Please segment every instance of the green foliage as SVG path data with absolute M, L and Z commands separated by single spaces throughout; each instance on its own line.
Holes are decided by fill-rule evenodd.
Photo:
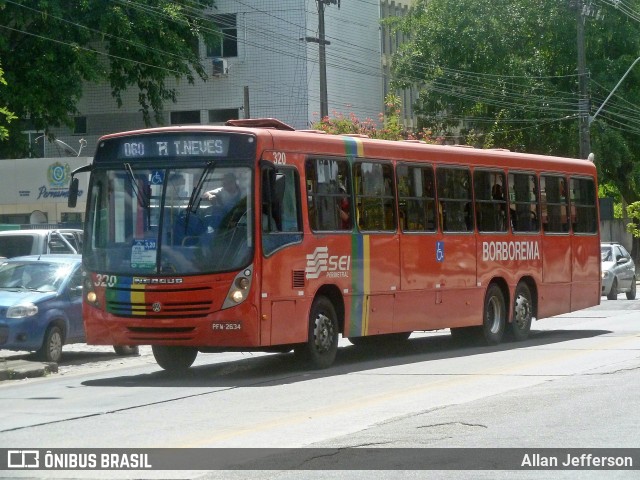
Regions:
M 640 237 L 640 201 L 627 205 L 627 217 L 632 221 L 627 224 L 627 231 L 635 237 Z
M 164 103 L 175 100 L 176 90 L 167 84 L 167 78 L 184 79 L 193 84 L 196 77 L 207 78 L 195 46 L 200 35 L 211 31 L 212 25 L 203 12 L 213 4 L 213 0 L 194 2 L 190 0 L 138 0 L 134 2 L 85 0 L 0 0 L 0 60 L 5 71 L 6 87 L 0 90 L 0 104 L 21 119 L 28 119 L 28 123 L 13 122 L 7 126 L 10 141 L 0 142 L 0 155 L 9 156 L 24 154 L 26 145 L 20 132 L 25 129 L 44 130 L 70 123 L 77 112 L 77 104 L 82 95 L 84 82 L 108 82 L 118 105 L 122 104 L 124 90 L 137 88 L 140 109 L 147 124 L 151 124 L 153 112 L 158 123 Z M 210 40 L 211 34 L 202 35 Z
M 16 119 L 15 115 L 6 108 L 7 107 L 0 106 L 0 141 L 7 139 L 9 134 L 7 126 L 11 121 Z M 6 86 L 6 82 L 3 76 L 3 71 L 0 67 L 0 89 L 4 86 Z
M 395 87 L 417 86 L 420 90 L 416 109 L 421 123 L 427 128 L 448 131 L 462 127 L 461 135 L 471 144 L 481 147 L 507 148 L 517 151 L 575 157 L 579 156 L 578 147 L 577 15 L 574 2 L 561 1 L 497 0 L 417 0 L 408 17 L 391 19 L 387 23 L 391 28 L 402 31 L 410 41 L 401 45 L 393 61 Z M 640 104 L 640 65 L 630 73 L 592 125 L 591 142 L 601 182 L 611 182 L 629 204 L 640 199 L 640 133 L 635 105 Z M 586 17 L 585 26 L 587 65 L 590 75 L 591 115 L 595 112 L 640 53 L 640 23 L 604 2 L 597 2 L 602 15 Z M 640 11 L 640 0 L 626 1 L 629 11 Z

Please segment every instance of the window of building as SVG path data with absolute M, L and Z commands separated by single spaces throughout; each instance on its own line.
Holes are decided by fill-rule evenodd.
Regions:
M 214 109 L 208 111 L 208 119 L 209 123 L 223 123 L 231 119 L 239 119 L 239 108 L 227 108 L 225 109 Z
M 237 26 L 237 18 L 236 14 L 212 15 L 212 20 L 215 25 L 219 29 L 218 33 L 214 35 L 214 40 L 213 44 L 207 46 L 207 57 L 238 57 Z
M 23 135 L 25 135 L 29 146 L 29 158 L 43 158 L 45 154 L 45 147 L 46 137 L 44 133 L 39 131 L 22 131 Z
M 85 116 L 80 116 L 78 117 L 74 117 L 74 129 L 73 134 L 83 135 L 87 133 L 87 117 Z
M 506 178 L 504 172 L 500 171 L 496 171 L 474 170 L 474 186 L 475 200 L 476 222 L 479 232 L 505 232 L 507 229 L 507 212 L 505 192 L 506 192 Z
M 597 199 L 594 180 L 585 178 L 571 178 L 570 182 L 571 202 L 571 220 L 574 233 L 596 233 L 598 220 L 597 215 L 596 203 Z
M 547 233 L 567 233 L 569 230 L 567 183 L 566 178 L 560 176 L 544 175 L 540 177 L 541 216 L 543 229 Z
M 527 173 L 510 173 L 509 178 L 508 190 L 509 189 L 510 215 L 511 226 L 514 232 L 535 232 L 539 231 L 538 194 L 536 175 Z
M 62 212 L 61 215 L 61 222 L 67 224 L 82 224 L 83 220 L 82 219 L 83 214 L 79 212 Z
M 437 188 L 441 221 L 442 229 L 445 232 L 466 232 L 474 230 L 473 223 L 471 185 L 470 171 L 465 168 L 445 167 L 437 168 Z
M 170 121 L 172 125 L 196 124 L 200 124 L 200 110 L 194 110 L 192 111 L 174 111 L 170 113 Z
M 398 165 L 396 172 L 397 176 L 397 184 L 401 230 L 408 232 L 432 232 L 436 230 L 436 214 L 433 167 L 429 166 L 420 166 Z
M 354 165 L 354 188 L 356 201 L 357 223 L 360 230 L 369 231 L 394 231 L 396 227 L 395 200 L 393 169 L 391 164 L 376 162 L 359 162 Z
M 340 159 L 309 159 L 306 163 L 308 213 L 310 226 L 315 231 L 353 230 L 352 217 L 351 185 L 348 161 Z

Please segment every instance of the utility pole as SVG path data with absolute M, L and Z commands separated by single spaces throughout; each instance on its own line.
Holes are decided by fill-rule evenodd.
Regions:
M 325 47 L 331 43 L 325 39 L 325 28 L 324 15 L 325 5 L 337 4 L 340 8 L 340 0 L 316 0 L 318 7 L 318 37 L 305 37 L 306 42 L 314 42 L 319 44 L 319 63 L 320 85 L 320 115 L 322 119 L 328 116 L 328 98 L 327 89 L 326 66 L 326 52 Z
M 578 68 L 579 90 L 578 108 L 579 120 L 579 144 L 580 158 L 586 159 L 591 151 L 590 140 L 589 102 L 588 85 L 588 75 L 586 69 L 585 38 L 584 32 L 585 18 L 583 11 L 584 7 L 583 0 L 577 0 L 576 4 L 577 18 L 577 52 L 578 56 L 577 63 Z

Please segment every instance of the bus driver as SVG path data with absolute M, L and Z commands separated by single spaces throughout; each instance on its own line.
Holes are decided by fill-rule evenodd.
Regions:
M 223 178 L 221 187 L 215 189 L 204 193 L 203 198 L 210 201 L 215 205 L 219 205 L 224 209 L 224 213 L 226 213 L 240 201 L 241 197 L 241 191 L 234 173 L 226 173 Z

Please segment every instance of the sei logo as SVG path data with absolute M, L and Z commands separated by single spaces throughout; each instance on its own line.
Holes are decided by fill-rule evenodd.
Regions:
M 324 247 L 317 247 L 312 254 L 307 255 L 307 265 L 305 269 L 305 273 L 306 279 L 316 279 L 320 277 L 321 273 L 326 272 L 326 276 L 330 278 L 343 277 L 349 277 L 351 255 L 335 256 L 329 256 L 328 247 Z

